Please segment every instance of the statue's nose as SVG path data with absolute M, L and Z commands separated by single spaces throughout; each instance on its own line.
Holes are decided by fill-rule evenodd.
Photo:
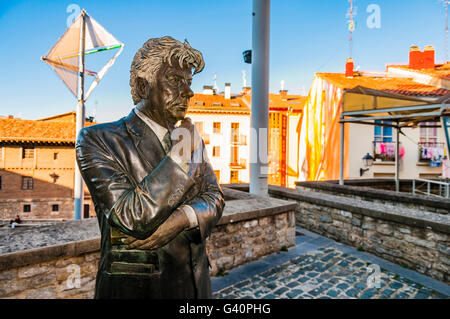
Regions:
M 183 92 L 182 91 L 182 96 L 189 99 L 193 97 L 194 96 L 194 92 L 191 90 L 190 86 L 186 85 L 184 85 Z

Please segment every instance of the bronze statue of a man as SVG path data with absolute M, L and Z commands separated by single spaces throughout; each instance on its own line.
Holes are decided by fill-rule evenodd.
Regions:
M 211 289 L 205 241 L 220 218 L 224 207 L 223 193 L 206 155 L 204 141 L 193 136 L 199 135 L 190 119 L 185 118 L 189 100 L 193 95 L 191 88 L 192 75 L 201 72 L 204 66 L 202 54 L 190 46 L 188 42 L 182 43 L 170 37 L 149 39 L 136 54 L 132 63 L 130 74 L 131 92 L 135 106 L 128 116 L 115 122 L 96 125 L 84 128 L 77 137 L 76 154 L 79 168 L 93 200 L 101 232 L 101 257 L 97 276 L 95 298 L 211 298 Z M 181 129 L 194 138 L 185 140 L 186 136 L 173 141 L 175 131 Z M 190 140 L 189 149 L 183 148 L 183 155 L 175 146 Z

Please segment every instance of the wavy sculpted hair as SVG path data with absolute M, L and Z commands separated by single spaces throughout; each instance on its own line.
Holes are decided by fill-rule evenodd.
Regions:
M 194 75 L 202 71 L 204 67 L 204 62 L 202 54 L 197 50 L 191 47 L 186 39 L 184 43 L 167 36 L 159 38 L 151 38 L 144 44 L 142 48 L 138 50 L 133 60 L 130 71 L 130 82 L 132 98 L 135 105 L 139 103 L 145 97 L 141 96 L 138 87 L 138 81 L 146 81 L 152 89 L 156 80 L 156 75 L 165 62 L 172 66 L 173 61 L 177 61 L 180 67 L 187 65 L 194 70 Z

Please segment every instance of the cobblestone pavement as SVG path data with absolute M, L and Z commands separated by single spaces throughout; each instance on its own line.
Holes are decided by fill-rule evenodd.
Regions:
M 418 278 L 425 278 L 421 284 L 401 274 L 402 270 L 395 271 L 387 270 L 382 266 L 391 264 L 373 256 L 372 260 L 381 262 L 373 263 L 356 256 L 360 252 L 346 252 L 339 249 L 335 242 L 326 239 L 317 249 L 309 242 L 311 251 L 293 258 L 277 266 L 256 274 L 250 274 L 249 277 L 219 290 L 216 290 L 213 296 L 218 299 L 406 299 L 449 299 L 448 289 L 445 289 L 445 284 L 437 282 L 439 287 L 444 286 L 444 290 L 436 291 L 433 287 L 434 280 L 406 269 L 407 274 L 411 273 Z M 297 246 L 301 247 L 309 237 L 305 237 Z

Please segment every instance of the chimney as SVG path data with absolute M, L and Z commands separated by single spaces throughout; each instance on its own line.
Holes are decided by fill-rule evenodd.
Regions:
M 225 99 L 230 99 L 231 97 L 231 84 L 229 83 L 225 83 L 225 88 L 224 95 Z
M 279 92 L 281 96 L 286 96 L 288 91 L 289 90 L 283 90 L 285 89 L 279 91 Z
M 416 46 L 412 46 L 410 50 L 409 61 L 409 68 L 418 70 L 423 69 L 435 69 L 435 50 L 433 46 L 426 46 L 423 52 Z
M 12 115 L 8 115 L 8 119 L 14 119 L 14 116 Z
M 354 63 L 352 58 L 348 58 L 346 62 L 345 72 L 345 76 L 347 77 L 351 77 L 351 79 L 354 75 Z
M 242 95 L 243 93 L 244 97 L 246 95 L 250 95 L 251 93 L 251 87 L 243 87 Z
M 203 86 L 203 94 L 208 95 L 214 95 L 214 93 L 213 86 L 205 86 L 207 85 Z

